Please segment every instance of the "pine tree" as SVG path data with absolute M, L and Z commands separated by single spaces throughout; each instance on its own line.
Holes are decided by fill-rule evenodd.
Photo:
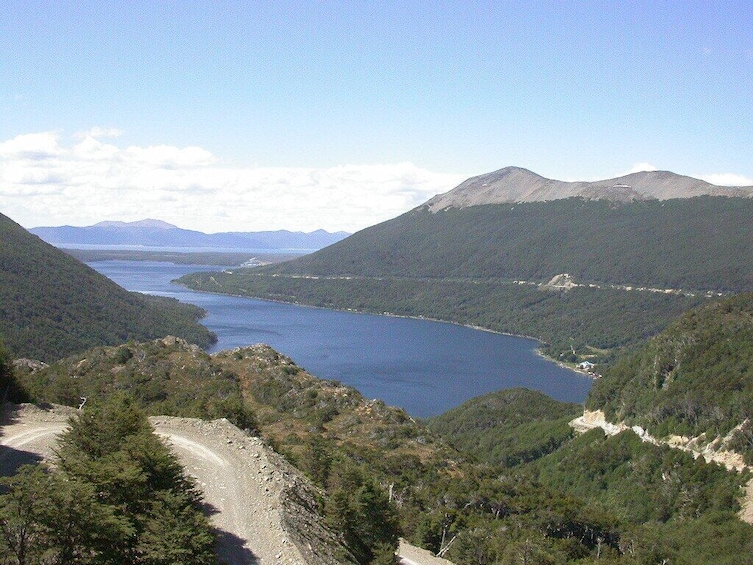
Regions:
M 27 563 L 76 564 L 212 565 L 217 562 L 214 551 L 215 535 L 201 509 L 201 497 L 192 480 L 186 476 L 176 458 L 154 433 L 145 415 L 127 398 L 121 397 L 71 418 L 69 430 L 61 436 L 54 472 L 42 466 L 27 466 L 16 476 L 2 480 L 6 490 L 0 497 L 0 550 L 6 562 L 23 565 Z

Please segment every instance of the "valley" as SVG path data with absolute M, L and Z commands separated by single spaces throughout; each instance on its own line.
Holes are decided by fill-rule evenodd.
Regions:
M 315 253 L 273 264 L 187 272 L 191 266 L 170 264 L 181 285 L 203 291 L 196 304 L 210 296 L 254 322 L 270 341 L 279 333 L 257 316 L 266 308 L 278 321 L 285 302 L 316 306 L 316 316 L 361 316 L 334 311 L 372 312 L 371 353 L 388 362 L 389 388 L 405 399 L 418 393 L 402 372 L 411 364 L 396 358 L 374 336 L 394 332 L 401 345 L 418 352 L 422 342 L 445 343 L 421 332 L 426 318 L 453 323 L 431 325 L 452 336 L 441 348 L 460 361 L 458 375 L 440 380 L 450 361 L 431 354 L 432 384 L 451 404 L 419 416 L 384 402 L 382 392 L 364 395 L 380 375 L 366 372 L 358 390 L 339 380 L 321 379 L 270 345 L 239 343 L 209 353 L 185 334 L 139 338 L 132 326 L 122 339 L 100 336 L 93 347 L 75 346 L 70 356 L 12 363 L 8 350 L 0 350 L 0 376 L 11 400 L 30 403 L 3 428 L 4 440 L 17 451 L 49 438 L 62 424 L 46 411 L 51 405 L 84 406 L 81 415 L 96 414 L 114 398 L 143 412 L 207 490 L 225 556 L 238 562 L 351 563 L 393 565 L 400 538 L 457 564 L 507 565 L 513 563 L 643 565 L 667 563 L 747 565 L 753 542 L 750 514 L 753 402 L 753 305 L 749 214 L 753 211 L 746 187 L 726 192 L 671 173 L 646 174 L 584 186 L 545 179 L 513 167 L 478 178 L 399 217 L 354 234 Z M 601 378 L 588 382 L 589 394 L 564 403 L 526 386 L 501 384 L 474 393 L 476 360 L 459 352 L 461 331 L 477 342 L 506 337 L 461 326 L 536 337 L 544 354 L 561 363 L 596 363 Z M 65 272 L 81 267 L 6 223 L 13 272 L 36 273 L 42 256 Z M 12 314 L 19 320 L 58 322 L 61 327 L 80 316 L 70 308 L 81 301 L 69 285 L 61 289 L 56 307 L 26 299 Z M 29 339 L 49 332 L 9 322 L 7 328 L 25 328 L 8 344 L 11 351 L 35 352 Z M 312 322 L 290 324 L 301 340 L 305 324 L 327 333 L 355 334 L 342 317 L 329 328 Z M 237 329 L 224 322 L 212 327 L 212 308 L 205 319 L 221 341 Z M 348 347 L 327 350 L 315 344 L 316 352 L 347 360 Z M 6 292 L 30 293 L 6 271 Z M 174 297 L 188 291 L 165 282 L 160 293 Z M 130 293 L 127 311 L 138 312 L 144 297 Z M 534 363 L 502 361 L 520 375 Z M 116 270 L 124 268 L 123 255 L 101 261 Z M 11 510 L 6 495 L 0 498 L 0 522 Z M 507 202 L 512 180 L 523 195 Z M 502 342 L 493 341 L 482 356 L 489 358 Z M 252 316 L 242 313 L 240 302 L 258 309 Z M 139 290 L 148 290 L 146 279 L 137 277 Z
M 170 296 L 186 303 L 194 304 L 208 312 L 202 323 L 217 336 L 217 343 L 210 348 L 210 352 L 239 347 L 260 341 L 284 352 L 309 371 L 321 378 L 335 380 L 357 388 L 367 397 L 380 399 L 391 405 L 402 407 L 414 417 L 426 417 L 440 413 L 471 397 L 502 388 L 524 386 L 541 390 L 557 399 L 583 402 L 590 386 L 590 380 L 545 361 L 535 353 L 536 341 L 423 320 L 381 315 L 377 316 L 258 300 L 221 294 L 192 291 L 170 282 L 185 273 L 211 267 L 156 263 L 104 261 L 91 263 L 92 267 L 130 290 Z

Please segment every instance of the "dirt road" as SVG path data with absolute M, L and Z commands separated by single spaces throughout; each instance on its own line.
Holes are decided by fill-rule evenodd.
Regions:
M 197 479 L 212 514 L 211 520 L 221 533 L 221 546 L 218 552 L 222 560 L 235 565 L 298 564 L 332 562 L 310 555 L 304 556 L 284 524 L 282 497 L 287 486 L 297 481 L 290 469 L 280 463 L 258 438 L 249 437 L 224 420 L 209 422 L 182 418 L 156 417 L 150 419 L 158 435 L 164 437 L 188 472 Z M 4 474 L 13 472 L 21 464 L 51 457 L 57 435 L 64 430 L 71 410 L 60 407 L 50 411 L 40 410 L 32 406 L 22 406 L 8 415 L 0 435 L 0 470 Z
M 156 432 L 170 445 L 188 473 L 195 478 L 202 491 L 213 523 L 220 535 L 219 558 L 230 565 L 335 565 L 341 562 L 335 536 L 323 526 L 321 518 L 314 510 L 316 495 L 309 483 L 291 466 L 258 438 L 248 436 L 225 420 L 205 421 L 196 419 L 159 416 L 149 418 Z M 59 406 L 44 410 L 31 405 L 6 405 L 0 429 L 0 475 L 11 475 L 21 464 L 38 462 L 52 457 L 57 438 L 66 428 L 68 418 L 76 413 L 75 409 Z M 453 565 L 403 541 L 399 553 L 405 565 Z
M 682 438 L 675 436 L 668 441 L 656 439 L 639 427 L 628 428 L 624 423 L 613 424 L 606 421 L 604 412 L 600 410 L 592 411 L 585 410 L 583 415 L 571 421 L 570 425 L 577 433 L 582 433 L 598 427 L 602 429 L 606 435 L 612 436 L 631 428 L 643 441 L 657 445 L 664 445 L 690 453 L 695 457 L 703 457 L 707 462 L 712 461 L 724 466 L 730 471 L 734 470 L 739 472 L 749 468 L 745 463 L 742 455 L 722 449 L 717 450 L 712 449 L 713 445 L 698 446 L 694 439 Z M 742 521 L 753 525 L 753 479 L 750 479 L 745 488 L 745 494 L 741 503 L 742 507 L 738 515 Z M 724 446 L 732 436 L 732 432 L 721 441 Z

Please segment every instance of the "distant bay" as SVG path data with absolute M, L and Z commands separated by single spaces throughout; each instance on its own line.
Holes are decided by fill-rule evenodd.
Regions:
M 338 380 L 357 389 L 367 397 L 382 399 L 388 404 L 402 407 L 413 416 L 426 417 L 439 414 L 475 396 L 506 388 L 523 387 L 539 390 L 558 400 L 582 403 L 592 383 L 588 377 L 563 368 L 536 355 L 536 340 L 491 333 L 451 324 L 412 319 L 341 312 L 230 296 L 194 292 L 169 282 L 187 273 L 218 268 L 145 261 L 94 261 L 87 264 L 129 290 L 172 297 L 204 308 L 209 313 L 202 322 L 219 336 L 215 351 L 262 342 L 291 358 L 316 377 Z

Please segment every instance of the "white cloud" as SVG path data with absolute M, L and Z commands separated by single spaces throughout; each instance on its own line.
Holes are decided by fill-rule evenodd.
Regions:
M 102 127 L 96 126 L 86 131 L 77 132 L 74 136 L 74 138 L 81 140 L 89 137 L 93 139 L 118 137 L 122 135 L 123 131 L 119 129 L 110 127 Z
M 335 166 L 330 168 L 228 167 L 208 151 L 198 147 L 181 148 L 163 145 L 147 147 L 132 146 L 124 148 L 98 140 L 105 135 L 84 135 L 72 146 L 61 144 L 58 132 L 45 132 L 20 136 L 0 144 L 0 211 L 25 226 L 56 225 L 90 225 L 103 220 L 133 221 L 149 217 L 158 218 L 183 227 L 209 232 L 284 229 L 307 231 L 318 229 L 354 231 L 394 217 L 459 184 L 465 176 L 433 173 L 409 163 Z
M 734 173 L 715 173 L 717 174 L 695 175 L 691 175 L 710 183 L 719 186 L 753 186 L 753 179 Z
M 621 173 L 615 176 L 624 176 L 630 174 L 641 172 L 647 172 L 654 171 L 658 170 L 656 166 L 646 162 L 641 162 L 635 164 L 626 172 Z
M 148 166 L 154 166 L 162 168 L 174 168 L 199 167 L 211 165 L 216 162 L 216 158 L 209 152 L 197 147 L 187 147 L 182 149 L 171 146 L 161 145 L 143 148 L 133 146 L 126 149 L 126 159 L 132 159 L 142 163 Z
M 12 139 L 0 143 L 0 157 L 6 158 L 41 160 L 60 155 L 62 151 L 57 142 L 58 138 L 57 132 L 44 132 L 42 133 L 36 133 L 19 135 Z

